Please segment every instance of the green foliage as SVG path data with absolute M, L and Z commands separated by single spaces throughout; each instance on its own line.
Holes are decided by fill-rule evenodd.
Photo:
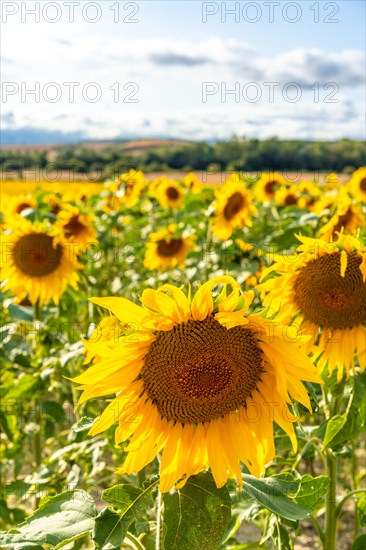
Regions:
M 214 549 L 219 545 L 230 521 L 230 513 L 231 503 L 229 493 L 225 486 L 218 490 L 211 474 L 207 473 L 202 473 L 190 477 L 182 489 L 178 490 L 172 494 L 164 494 L 164 550 L 199 550 L 206 547 Z
M 132 484 L 120 485 L 116 485 L 104 491 L 101 498 L 113 505 L 119 512 L 120 522 L 117 527 L 123 532 L 123 539 L 132 523 L 134 522 L 136 531 L 140 533 L 144 532 L 147 528 L 147 522 L 144 518 L 146 517 L 146 510 L 153 505 L 151 495 L 151 491 L 158 482 L 158 478 L 150 483 L 146 483 L 142 489 Z
M 36 313 L 34 307 L 17 304 L 14 298 L 3 296 L 0 356 L 4 365 L 0 390 L 2 413 L 0 417 L 3 457 L 1 472 L 4 480 L 0 499 L 1 525 L 0 546 L 16 550 L 57 548 L 111 550 L 130 547 L 154 549 L 160 520 L 160 543 L 167 550 L 201 549 L 240 550 L 255 548 L 292 550 L 304 520 L 318 522 L 321 539 L 330 502 L 336 506 L 352 490 L 357 492 L 346 503 L 357 507 L 358 533 L 353 550 L 359 550 L 365 544 L 365 498 L 360 492 L 365 473 L 356 466 L 365 456 L 363 432 L 366 420 L 366 373 L 355 375 L 339 383 L 336 371 L 330 378 L 325 374 L 323 390 L 316 384 L 305 383 L 314 410 L 311 414 L 302 406 L 293 404 L 294 412 L 302 421 L 296 428 L 298 451 L 294 453 L 288 436 L 274 423 L 276 457 L 266 468 L 265 477 L 254 478 L 242 464 L 243 490 L 237 493 L 233 479 L 219 490 L 207 471 L 191 477 L 183 488 L 164 494 L 162 511 L 157 497 L 159 465 L 156 459 L 137 475 L 117 475 L 115 470 L 124 463 L 127 441 L 117 448 L 114 442 L 114 426 L 101 435 L 90 437 L 86 434 L 114 394 L 91 400 L 75 408 L 80 392 L 70 380 L 84 371 L 86 364 L 81 337 L 92 339 L 94 326 L 106 312 L 87 300 L 92 296 L 123 296 L 137 303 L 144 289 L 168 283 L 197 289 L 200 282 L 222 273 L 233 275 L 245 290 L 251 289 L 247 277 L 256 278 L 260 269 L 270 266 L 272 260 L 266 253 L 292 254 L 297 244 L 293 233 L 315 236 L 321 224 L 328 220 L 331 213 L 319 214 L 276 204 L 260 205 L 252 227 L 237 228 L 227 241 L 219 242 L 208 231 L 213 212 L 214 189 L 206 187 L 198 194 L 187 194 L 181 210 L 163 209 L 153 197 L 144 195 L 139 204 L 129 209 L 123 206 L 109 212 L 101 195 L 90 197 L 87 207 L 96 215 L 99 247 L 97 256 L 90 249 L 79 256 L 83 265 L 79 290 L 67 289 L 58 306 L 49 304 Z M 95 161 L 100 171 L 121 168 L 121 157 L 125 158 L 124 171 L 129 162 L 155 164 L 156 169 L 185 166 L 219 169 L 264 169 L 291 167 L 296 158 L 297 166 L 315 166 L 328 155 L 341 165 L 345 162 L 342 146 L 348 153 L 348 166 L 361 164 L 358 142 L 323 144 L 295 142 L 233 140 L 229 143 L 187 144 L 145 152 L 133 159 L 116 151 L 101 151 L 97 159 L 92 151 L 73 146 L 59 152 L 59 166 L 74 162 L 77 169 L 91 170 Z M 191 233 L 196 237 L 197 248 L 188 255 L 185 269 L 178 267 L 162 273 L 144 267 L 144 251 L 149 234 L 174 223 L 179 233 Z M 254 523 L 263 536 L 244 544 L 240 529 L 244 522 Z M 324 467 L 329 461 L 338 465 L 339 479 L 330 480 Z M 237 238 L 252 243 L 253 249 L 244 252 L 237 244 Z M 256 291 L 252 308 L 257 311 L 263 306 Z M 339 522 L 343 521 L 342 504 L 339 511 Z M 43 194 L 40 208 L 46 208 Z
M 358 167 L 366 164 L 365 150 L 362 142 L 344 139 L 333 142 L 313 142 L 297 140 L 280 140 L 276 138 L 262 139 L 234 139 L 210 144 L 202 142 L 185 142 L 167 146 L 157 143 L 148 149 L 144 148 L 140 151 L 137 144 L 137 151 L 132 154 L 122 145 L 112 144 L 104 148 L 93 148 L 81 145 L 66 145 L 58 148 L 56 158 L 51 161 L 54 170 L 72 170 L 77 173 L 97 172 L 97 178 L 115 177 L 131 168 L 136 168 L 148 172 L 174 170 L 206 170 L 215 172 L 289 170 L 318 171 L 333 171 L 350 173 Z M 0 168 L 7 172 L 47 166 L 47 151 L 26 152 L 3 150 L 0 157 Z
M 298 482 L 292 479 L 276 477 L 265 478 L 259 479 L 247 474 L 243 474 L 243 494 L 246 499 L 251 497 L 275 514 L 284 518 L 291 520 L 295 520 L 304 519 L 309 514 L 311 509 L 301 504 L 297 503 L 294 497 L 300 486 Z M 292 499 L 289 495 L 293 495 Z
M 50 545 L 56 550 L 77 539 L 89 533 L 93 528 L 97 511 L 93 500 L 86 491 L 68 491 L 48 500 L 39 507 L 37 511 L 16 529 L 0 534 L 0 545 L 6 545 L 9 549 L 20 550 L 28 550 L 28 548 L 40 549 L 45 544 Z

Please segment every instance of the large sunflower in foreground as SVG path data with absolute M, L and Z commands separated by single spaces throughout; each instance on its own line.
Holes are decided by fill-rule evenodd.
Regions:
M 257 212 L 256 208 L 252 203 L 252 199 L 243 182 L 233 179 L 229 179 L 216 193 L 216 199 L 214 204 L 215 214 L 212 226 L 212 232 L 218 239 L 225 240 L 230 238 L 234 229 L 245 225 L 251 227 L 252 223 L 251 216 Z
M 295 449 L 297 444 L 292 422 L 297 420 L 288 409 L 292 397 L 310 409 L 309 398 L 300 380 L 320 382 L 316 369 L 307 357 L 302 354 L 298 345 L 305 337 L 292 334 L 281 326 L 254 314 L 245 317 L 254 293 L 241 294 L 238 284 L 229 275 L 215 278 L 201 286 L 192 299 L 186 297 L 182 290 L 166 283 L 157 290 L 147 289 L 142 294 L 140 307 L 123 298 L 92 298 L 94 303 L 109 310 L 122 326 L 133 328 L 132 334 L 108 341 L 85 342 L 86 349 L 95 357 L 99 357 L 88 370 L 74 379 L 83 391 L 79 404 L 95 397 L 117 394 L 94 424 L 89 434 L 97 435 L 116 423 L 115 441 L 119 445 L 125 441 L 126 461 L 118 473 L 135 473 L 150 463 L 161 450 L 160 487 L 163 492 L 183 486 L 188 477 L 210 467 L 218 487 L 224 486 L 227 478 L 237 476 L 241 485 L 240 460 L 256 477 L 264 472 L 265 466 L 274 456 L 273 421 L 279 424 L 289 436 Z M 225 285 L 214 301 L 212 290 L 218 285 Z M 227 284 L 231 286 L 231 293 L 227 295 Z
M 40 305 L 46 304 L 53 299 L 56 304 L 69 284 L 76 289 L 79 276 L 76 269 L 83 267 L 74 258 L 71 250 L 62 243 L 62 239 L 55 226 L 51 228 L 44 223 L 36 225 L 25 219 L 19 218 L 8 232 L 4 233 L 1 238 L 2 243 L 1 266 L 1 279 L 4 283 L 4 290 L 10 290 L 12 294 L 17 296 L 19 302 L 27 297 L 33 305 L 38 301 Z
M 351 371 L 356 372 L 355 358 L 362 372 L 365 368 L 366 352 L 365 325 L 366 321 L 366 252 L 360 241 L 354 237 L 338 233 L 338 239 L 334 242 L 297 236 L 303 244 L 298 248 L 299 254 L 291 257 L 277 256 L 275 264 L 264 270 L 262 280 L 270 272 L 275 271 L 281 276 L 272 278 L 256 287 L 267 294 L 262 303 L 268 307 L 269 316 L 277 312 L 276 320 L 284 323 L 295 322 L 304 333 L 312 335 L 309 348 L 319 360 L 321 370 L 328 366 L 329 375 L 337 368 L 338 380 L 342 379 L 345 369 L 347 377 Z
M 176 233 L 176 227 L 172 224 L 168 229 L 164 229 L 158 232 L 149 234 L 149 241 L 146 245 L 146 251 L 144 259 L 144 266 L 148 269 L 154 269 L 163 270 L 183 265 L 187 255 L 192 249 L 194 245 L 194 239 L 191 235 L 185 237 Z

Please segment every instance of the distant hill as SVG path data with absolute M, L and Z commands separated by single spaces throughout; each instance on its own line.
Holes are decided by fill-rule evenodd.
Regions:
M 118 141 L 113 140 L 109 141 L 81 141 L 72 145 L 86 149 L 99 153 L 109 149 L 118 150 L 134 155 L 137 155 L 148 150 L 158 149 L 162 147 L 178 147 L 191 144 L 192 142 L 182 140 L 168 139 L 136 139 L 132 140 Z M 22 145 L 18 144 L 12 144 L 2 145 L 3 151 L 28 153 L 36 152 L 47 152 L 47 155 L 50 160 L 62 149 L 71 145 L 70 143 L 52 143 L 48 144 L 26 144 Z

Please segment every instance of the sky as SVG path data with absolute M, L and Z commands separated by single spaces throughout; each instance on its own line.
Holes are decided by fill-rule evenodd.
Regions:
M 333 140 L 343 138 L 364 139 L 365 126 L 365 3 L 361 1 L 253 1 L 233 2 L 189 0 L 133 1 L 105 0 L 1 1 L 1 72 L 2 76 L 1 99 L 2 142 L 23 144 L 91 140 L 142 138 L 173 138 L 195 140 L 227 139 L 231 137 L 307 139 Z

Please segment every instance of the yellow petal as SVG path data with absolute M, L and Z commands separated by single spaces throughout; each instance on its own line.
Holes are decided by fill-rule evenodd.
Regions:
M 341 253 L 340 263 L 341 265 L 341 276 L 344 277 L 347 266 L 347 254 L 345 250 L 342 250 Z
M 214 287 L 220 284 L 230 284 L 234 288 L 239 286 L 237 282 L 230 276 L 220 276 L 212 279 L 201 286 L 196 293 L 192 301 L 191 308 L 192 315 L 195 320 L 202 320 L 208 317 L 212 313 L 214 308 L 212 296 L 212 291 Z
M 150 328 L 154 328 L 154 324 L 150 318 L 148 312 L 141 307 L 126 299 L 121 297 L 108 297 L 102 298 L 95 297 L 88 299 L 92 302 L 111 311 L 122 323 L 142 325 L 145 329 Z

